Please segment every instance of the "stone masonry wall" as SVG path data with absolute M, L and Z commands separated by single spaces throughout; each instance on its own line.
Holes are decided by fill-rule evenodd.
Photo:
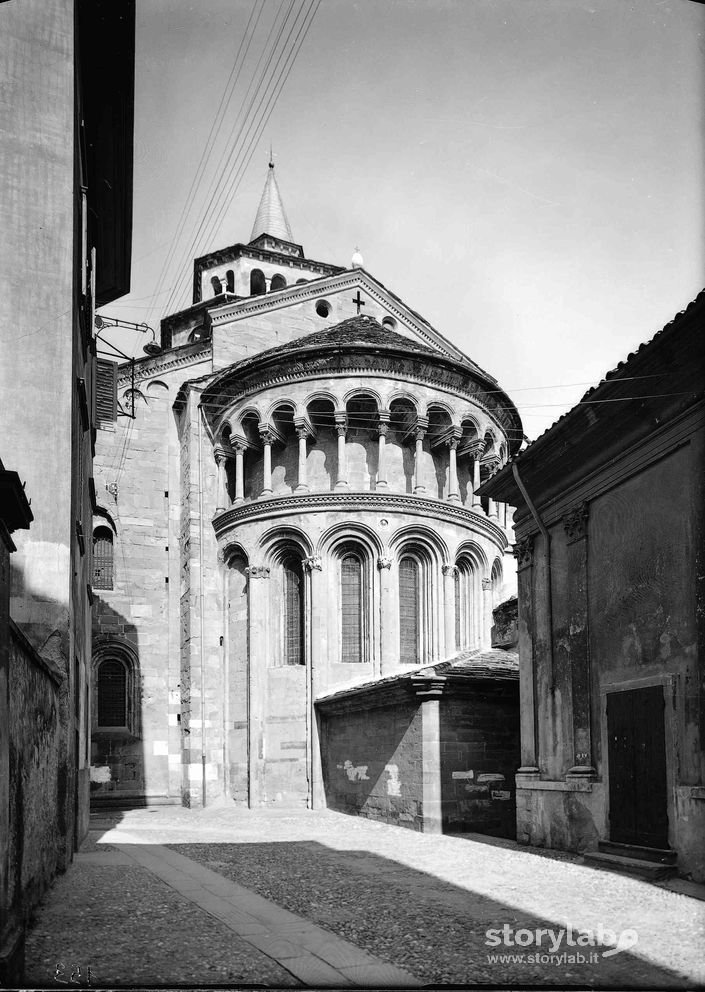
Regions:
M 520 763 L 518 682 L 490 693 L 478 691 L 468 698 L 444 698 L 441 702 L 440 728 L 441 732 L 441 785 L 444 829 L 470 831 L 511 838 L 515 838 L 515 773 Z
M 17 627 L 11 627 L 10 650 L 10 809 L 9 903 L 10 912 L 26 919 L 49 885 L 57 870 L 61 870 L 66 831 L 64 816 L 67 782 L 66 751 L 61 746 L 60 697 L 61 679 L 37 654 Z
M 417 830 L 422 830 L 423 769 L 422 764 L 422 732 L 421 709 L 416 700 L 400 701 L 397 705 L 324 715 L 321 719 L 321 742 L 324 785 L 327 805 L 333 809 Z

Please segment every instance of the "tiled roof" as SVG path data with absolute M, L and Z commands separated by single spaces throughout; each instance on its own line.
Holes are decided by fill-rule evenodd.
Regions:
M 400 348 L 408 352 L 418 353 L 448 360 L 446 356 L 424 345 L 420 344 L 384 327 L 375 319 L 369 316 L 359 315 L 345 320 L 330 328 L 307 335 L 259 353 L 251 358 L 258 360 L 278 354 L 288 353 L 310 348 L 333 346 L 348 346 L 359 345 L 377 347 L 389 347 Z

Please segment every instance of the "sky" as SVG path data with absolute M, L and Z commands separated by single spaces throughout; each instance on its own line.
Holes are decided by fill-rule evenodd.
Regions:
M 193 257 L 249 238 L 273 146 L 277 178 L 295 239 L 311 258 L 346 266 L 358 245 L 367 270 L 499 381 L 519 408 L 527 437 L 536 438 L 612 368 L 686 306 L 705 285 L 703 130 L 705 6 L 682 0 L 256 0 L 137 0 L 133 250 L 132 293 L 102 310 L 103 314 L 157 326 L 163 316 L 188 305 Z M 138 355 L 145 338 L 128 330 L 108 336 L 122 349 Z

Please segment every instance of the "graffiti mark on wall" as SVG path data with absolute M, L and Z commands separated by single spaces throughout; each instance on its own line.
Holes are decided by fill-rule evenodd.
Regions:
M 387 794 L 390 796 L 401 796 L 401 783 L 399 779 L 399 772 L 397 764 L 387 764 L 384 769 L 388 774 L 388 778 L 386 782 Z
M 364 781 L 369 780 L 367 773 L 368 766 L 364 765 L 354 766 L 349 759 L 344 762 L 342 767 L 350 781 Z M 338 766 L 339 769 L 342 766 Z

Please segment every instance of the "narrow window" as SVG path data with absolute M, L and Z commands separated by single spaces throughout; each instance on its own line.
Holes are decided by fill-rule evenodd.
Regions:
M 287 283 L 285 278 L 281 273 L 277 273 L 271 278 L 270 290 L 273 291 L 280 290 L 286 288 Z
M 98 671 L 98 727 L 125 727 L 127 723 L 127 673 L 124 665 L 119 660 L 106 660 L 100 664 Z
M 363 661 L 363 614 L 362 591 L 362 563 L 357 555 L 347 554 L 341 559 L 341 597 L 342 643 L 341 659 L 343 663 L 359 663 Z
M 94 531 L 93 538 L 93 560 L 92 585 L 94 589 L 113 590 L 113 569 L 114 557 L 113 534 L 109 527 L 101 526 Z
M 416 664 L 419 660 L 420 619 L 419 614 L 420 601 L 419 592 L 419 564 L 413 557 L 403 557 L 399 563 L 400 660 L 402 664 Z
M 216 275 L 211 278 L 212 289 L 213 287 L 214 297 L 222 293 L 222 285 L 221 281 Z
M 456 650 L 461 650 L 464 646 L 462 632 L 464 610 L 462 600 L 461 581 L 461 572 L 459 568 L 455 572 L 454 592 L 455 600 L 455 644 Z
M 228 293 L 235 294 L 235 283 L 234 270 L 231 269 L 226 271 L 226 289 Z
M 283 561 L 283 607 L 284 661 L 285 665 L 299 665 L 304 664 L 304 639 L 303 635 L 304 625 L 303 602 L 303 574 L 301 561 L 292 555 Z

